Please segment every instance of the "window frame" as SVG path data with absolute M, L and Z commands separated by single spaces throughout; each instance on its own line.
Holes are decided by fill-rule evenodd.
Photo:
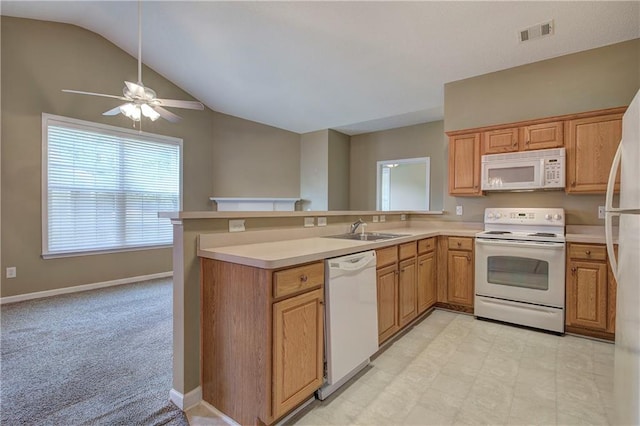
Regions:
M 179 191 L 178 204 L 178 210 L 182 210 L 183 202 L 183 139 L 125 128 L 46 113 L 42 113 L 42 148 L 41 187 L 42 191 L 41 205 L 42 221 L 41 232 L 42 240 L 41 255 L 43 259 L 83 256 L 145 250 L 169 248 L 174 245 L 164 243 L 115 248 L 88 250 L 72 250 L 60 252 L 50 252 L 48 247 L 49 217 L 48 201 L 49 196 L 48 179 L 49 166 L 48 159 L 48 129 L 50 125 L 57 125 L 74 129 L 118 137 L 132 138 L 147 142 L 177 146 L 179 159 L 179 180 L 178 185 Z

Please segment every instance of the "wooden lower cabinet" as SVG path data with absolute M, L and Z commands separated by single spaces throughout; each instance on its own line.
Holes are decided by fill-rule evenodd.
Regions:
M 567 325 L 573 325 L 598 330 L 605 331 L 607 326 L 607 270 L 604 262 L 582 261 L 571 260 L 569 264 L 570 268 L 570 273 L 569 284 L 567 288 L 567 302 L 566 321 Z
M 377 289 L 378 321 L 378 336 L 379 344 L 383 342 L 393 335 L 399 330 L 398 313 L 398 273 L 396 263 L 392 265 L 377 269 Z
M 201 259 L 201 337 L 202 387 L 203 399 L 236 422 L 243 425 L 272 424 L 312 395 L 323 383 L 324 321 L 324 263 L 317 262 L 274 271 L 209 259 Z
M 399 265 L 399 281 L 398 285 L 399 289 L 399 326 L 403 327 L 417 317 L 417 312 L 416 261 L 414 257 L 410 259 L 401 261 Z
M 436 252 L 434 251 L 418 256 L 417 267 L 417 306 L 418 314 L 422 313 L 435 304 L 437 300 L 437 275 Z
M 613 340 L 613 334 L 615 330 L 615 294 L 616 284 L 609 270 L 605 246 L 598 244 L 587 244 L 569 243 L 568 248 L 566 282 L 566 331 Z
M 449 303 L 467 306 L 473 306 L 474 300 L 474 288 L 473 284 L 474 276 L 474 270 L 473 255 L 472 251 L 448 250 L 447 267 L 448 272 L 447 281 L 447 298 Z
M 323 353 L 324 337 L 323 328 L 324 314 L 322 289 L 318 289 L 273 304 L 273 321 L 274 325 L 273 348 L 273 397 L 274 417 L 280 417 L 306 399 L 323 384 Z

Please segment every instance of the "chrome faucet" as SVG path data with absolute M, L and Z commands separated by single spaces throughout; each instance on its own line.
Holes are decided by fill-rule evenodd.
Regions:
M 365 223 L 360 217 L 359 219 L 350 225 L 350 233 L 353 234 L 354 234 L 360 225 L 365 224 Z

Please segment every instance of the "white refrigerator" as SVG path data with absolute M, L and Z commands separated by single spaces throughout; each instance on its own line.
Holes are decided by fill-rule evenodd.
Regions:
M 640 91 L 635 96 L 623 117 L 622 139 L 611 168 L 606 197 L 606 209 L 605 230 L 608 254 L 613 272 L 617 281 L 617 292 L 614 382 L 616 425 L 640 425 Z M 613 248 L 612 221 L 615 216 L 619 218 L 618 255 L 616 259 Z M 618 168 L 621 176 L 619 202 L 618 208 L 613 206 L 613 187 Z

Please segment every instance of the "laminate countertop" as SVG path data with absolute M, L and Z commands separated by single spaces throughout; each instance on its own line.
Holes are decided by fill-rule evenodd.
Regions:
M 375 241 L 368 241 L 350 240 L 326 237 L 318 237 L 268 242 L 210 248 L 200 248 L 197 256 L 267 269 L 274 269 L 336 257 L 395 245 L 441 235 L 454 236 L 474 237 L 481 229 L 438 229 L 396 228 L 376 231 L 384 233 L 402 234 L 402 236 L 391 239 Z
M 481 224 L 476 228 L 402 228 L 378 230 L 377 232 L 399 234 L 403 236 L 386 240 L 370 241 L 349 240 L 326 237 L 316 237 L 234 245 L 210 248 L 200 248 L 197 253 L 200 257 L 218 260 L 266 269 L 275 269 L 322 260 L 326 259 L 405 243 L 436 236 L 451 236 L 474 237 L 476 233 L 482 230 Z M 566 241 L 571 242 L 605 244 L 604 227 L 600 226 L 567 226 Z M 617 229 L 614 235 L 617 244 Z

